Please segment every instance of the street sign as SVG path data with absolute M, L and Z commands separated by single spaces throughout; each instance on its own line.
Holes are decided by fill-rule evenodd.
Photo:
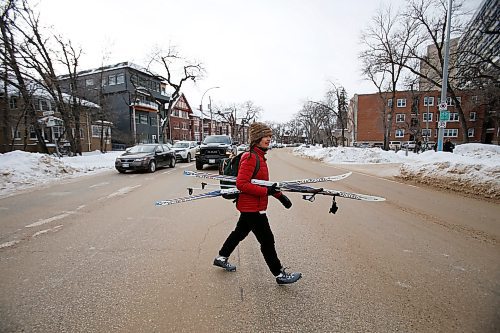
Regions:
M 441 112 L 440 110 L 440 116 L 439 120 L 442 121 L 449 121 L 450 119 L 450 112 L 446 110 L 442 110 Z
M 43 116 L 50 116 L 54 114 L 54 111 L 44 111 L 43 114 Z
M 438 107 L 439 111 L 446 111 L 447 109 L 447 103 L 445 102 L 441 102 L 443 103 L 440 103 Z
M 438 124 L 438 128 L 446 128 L 446 121 L 439 121 Z

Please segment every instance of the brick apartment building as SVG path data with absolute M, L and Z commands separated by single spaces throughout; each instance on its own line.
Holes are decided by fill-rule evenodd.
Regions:
M 440 91 L 434 90 L 432 91 L 406 91 L 396 92 L 395 102 L 390 99 L 390 94 L 357 94 L 350 100 L 348 120 L 349 145 L 365 142 L 375 146 L 383 146 L 384 136 L 384 129 L 383 118 L 388 117 L 391 103 L 394 103 L 394 108 L 390 123 L 389 134 L 389 141 L 411 141 L 416 140 L 437 142 L 439 114 L 438 107 L 440 100 Z M 490 119 L 488 110 L 481 102 L 479 96 L 466 92 L 458 95 L 466 119 L 467 131 L 467 136 L 470 142 L 498 144 L 499 139 L 498 135 L 499 131 L 498 124 Z M 450 114 L 450 118 L 444 129 L 444 137 L 449 139 L 458 144 L 463 142 L 463 130 L 459 120 L 459 116 L 451 99 L 448 97 L 448 110 Z

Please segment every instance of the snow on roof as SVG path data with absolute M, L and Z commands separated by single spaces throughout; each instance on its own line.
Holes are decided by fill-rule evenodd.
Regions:
M 35 82 L 31 81 L 27 82 L 29 90 L 33 97 L 44 98 L 48 100 L 53 101 L 52 95 L 44 88 L 40 85 Z M 76 101 L 83 106 L 90 108 L 100 108 L 99 105 L 84 99 L 76 97 Z M 20 96 L 20 92 L 18 88 L 10 84 L 7 85 L 8 94 L 11 96 Z M 71 103 L 73 99 L 71 95 L 66 93 L 62 93 L 63 99 L 66 103 Z M 3 91 L 4 83 L 3 81 L 0 81 L 0 91 Z

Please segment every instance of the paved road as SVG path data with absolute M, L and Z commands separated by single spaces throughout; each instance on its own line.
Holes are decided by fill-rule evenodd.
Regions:
M 186 195 L 185 187 L 196 185 L 197 179 L 181 176 L 183 168 L 194 169 L 193 164 L 178 164 L 175 169 L 162 169 L 153 174 L 122 175 L 112 172 L 65 182 L 0 200 L 0 332 L 347 332 L 498 332 L 500 328 L 500 232 L 498 204 L 405 184 L 357 171 L 345 181 L 323 185 L 329 188 L 384 196 L 389 200 L 381 203 L 367 203 L 338 198 L 340 209 L 336 215 L 328 214 L 331 198 L 318 197 L 314 203 L 306 202 L 297 194 L 289 194 L 294 204 L 288 211 L 272 198 L 268 213 L 277 243 L 277 250 L 284 264 L 303 273 L 303 278 L 295 285 L 277 286 L 264 263 L 255 238 L 251 236 L 238 247 L 231 259 L 239 268 L 232 274 L 213 267 L 211 263 L 221 244 L 233 227 L 238 215 L 230 201 L 218 198 L 166 207 L 153 207 L 154 200 Z M 345 170 L 294 156 L 286 149 L 270 151 L 269 160 L 272 179 L 280 180 L 339 174 Z

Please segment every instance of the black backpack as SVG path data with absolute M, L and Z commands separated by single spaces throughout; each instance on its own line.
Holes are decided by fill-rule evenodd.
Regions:
M 229 158 L 222 159 L 219 165 L 219 175 L 225 175 L 237 177 L 239 168 L 240 161 L 243 153 Z M 220 180 L 221 189 L 233 188 L 236 185 L 235 182 L 230 182 Z M 258 155 L 254 151 L 250 151 L 250 154 L 254 154 L 256 156 L 257 160 L 255 169 L 251 178 L 255 177 L 260 167 L 260 160 Z M 223 198 L 236 201 L 240 195 L 237 193 L 233 193 L 231 194 L 222 194 Z

